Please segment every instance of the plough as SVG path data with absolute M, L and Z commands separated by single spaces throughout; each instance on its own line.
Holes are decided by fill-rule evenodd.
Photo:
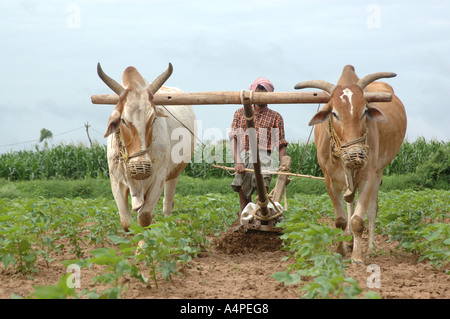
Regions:
M 275 186 L 271 192 L 267 193 L 262 174 L 268 172 L 262 172 L 259 157 L 259 150 L 257 146 L 256 130 L 249 130 L 250 149 L 257 149 L 257 155 L 253 170 L 247 169 L 245 171 L 255 173 L 257 192 L 256 203 L 249 203 L 240 216 L 240 225 L 234 226 L 232 230 L 244 233 L 250 230 L 274 232 L 282 232 L 281 228 L 275 226 L 283 217 L 283 207 L 279 204 L 284 193 L 288 180 L 288 176 L 295 176 L 318 179 L 324 178 L 290 173 L 291 159 L 288 155 L 281 158 L 281 164 L 277 172 L 269 172 L 278 175 Z M 255 128 L 253 117 L 253 104 L 293 104 L 316 103 L 327 103 L 331 96 L 325 92 L 247 92 L 243 90 L 239 92 L 224 91 L 216 92 L 172 93 L 155 93 L 153 101 L 156 105 L 206 105 L 229 104 L 243 104 L 248 128 Z M 118 104 L 119 96 L 115 94 L 105 94 L 103 95 L 94 95 L 90 98 L 93 104 Z M 392 97 L 391 93 L 377 92 L 364 92 L 365 99 L 369 102 L 386 102 L 391 101 Z M 214 167 L 230 170 L 234 168 L 212 165 Z

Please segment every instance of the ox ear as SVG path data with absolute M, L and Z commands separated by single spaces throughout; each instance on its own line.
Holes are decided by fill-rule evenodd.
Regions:
M 121 113 L 116 109 L 115 109 L 109 118 L 107 126 L 107 129 L 104 136 L 105 138 L 116 131 L 119 127 L 120 123 Z
M 105 138 L 116 131 L 119 127 L 121 119 L 121 117 L 124 107 L 125 103 L 129 90 L 125 89 L 120 96 L 119 101 L 110 117 L 109 118 L 107 126 L 107 129 L 104 136 Z
M 319 110 L 312 118 L 308 124 L 310 126 L 318 124 L 324 122 L 328 117 L 331 112 L 331 106 L 330 106 L 327 104 Z
M 387 119 L 381 110 L 374 106 L 369 104 L 367 104 L 367 108 L 366 113 L 369 119 L 379 122 L 386 122 L 387 120 Z

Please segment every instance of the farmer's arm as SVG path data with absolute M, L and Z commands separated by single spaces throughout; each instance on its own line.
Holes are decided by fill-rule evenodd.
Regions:
M 285 156 L 287 155 L 286 149 L 286 145 L 283 145 L 279 147 L 279 159 L 281 163 L 281 159 Z
M 242 174 L 245 172 L 245 168 L 240 157 L 240 151 L 238 145 L 238 134 L 241 133 L 240 122 L 243 110 L 244 109 L 240 109 L 235 112 L 232 123 L 231 127 L 231 131 L 229 135 L 229 138 L 231 142 L 232 146 L 233 154 L 235 165 L 234 169 L 236 173 Z
M 277 123 L 278 121 L 277 126 L 279 130 L 278 144 L 279 150 L 279 158 L 280 162 L 283 157 L 287 155 L 287 151 L 286 150 L 288 142 L 285 140 L 284 121 L 280 114 Z
M 238 149 L 237 136 L 234 136 L 233 140 L 232 138 L 233 149 L 233 153 L 235 164 L 234 171 L 242 175 L 245 171 L 245 168 L 240 157 L 240 153 Z

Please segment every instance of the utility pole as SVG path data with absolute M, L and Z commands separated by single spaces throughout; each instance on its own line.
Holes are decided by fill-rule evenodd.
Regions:
M 92 143 L 91 139 L 89 135 L 88 129 L 90 125 L 88 123 L 88 122 L 84 124 L 85 126 L 87 135 L 90 143 L 90 147 L 92 147 Z

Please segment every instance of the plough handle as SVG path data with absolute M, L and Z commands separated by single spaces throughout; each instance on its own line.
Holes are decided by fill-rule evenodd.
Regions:
M 241 98 L 244 109 L 244 114 L 247 122 L 249 141 L 250 150 L 256 150 L 256 160 L 253 164 L 256 183 L 258 195 L 258 202 L 266 204 L 259 205 L 261 209 L 261 213 L 264 217 L 269 215 L 269 210 L 267 207 L 268 197 L 263 177 L 261 171 L 261 165 L 259 155 L 259 151 L 255 126 L 254 117 L 254 113 L 252 105 L 252 100 L 251 96 L 245 96 L 242 90 L 241 94 Z M 252 157 L 254 154 L 252 151 Z

